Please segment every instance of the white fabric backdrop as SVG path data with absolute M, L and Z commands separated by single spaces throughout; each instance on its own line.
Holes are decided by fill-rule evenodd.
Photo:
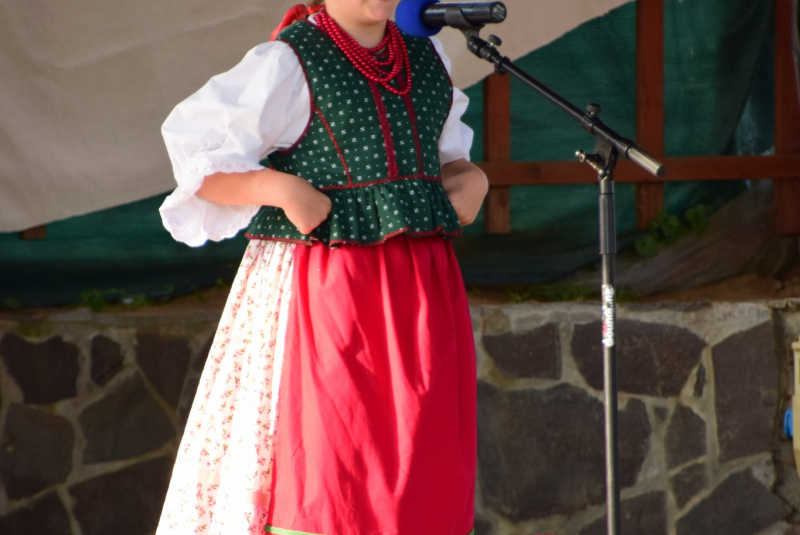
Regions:
M 0 232 L 14 231 L 138 200 L 173 189 L 171 169 L 160 135 L 160 125 L 173 106 L 200 87 L 210 77 L 235 65 L 247 50 L 264 41 L 289 7 L 300 0 L 139 0 L 135 2 L 116 0 L 0 0 Z M 505 0 L 509 13 L 508 21 L 490 30 L 504 38 L 503 53 L 514 59 L 550 42 L 579 25 L 632 0 Z M 454 81 L 461 88 L 471 85 L 491 72 L 491 67 L 467 53 L 461 33 L 445 29 L 439 35 L 454 64 Z

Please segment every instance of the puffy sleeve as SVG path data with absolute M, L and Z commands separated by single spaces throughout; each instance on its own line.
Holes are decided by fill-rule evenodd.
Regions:
M 469 153 L 473 139 L 473 131 L 461 119 L 468 106 L 469 99 L 462 91 L 454 86 L 453 91 L 453 100 L 450 112 L 443 129 L 439 142 L 439 151 L 441 166 L 459 159 L 469 160 Z M 451 73 L 451 61 L 444 52 L 441 42 L 435 37 L 430 38 L 448 73 Z
M 219 172 L 243 172 L 263 169 L 259 162 L 273 150 L 290 147 L 302 134 L 310 117 L 309 95 L 304 73 L 295 55 L 289 46 L 280 41 L 260 45 L 249 51 L 240 63 L 228 72 L 212 77 L 202 88 L 175 107 L 162 125 L 162 133 L 178 187 L 165 200 L 160 209 L 163 224 L 175 239 L 191 246 L 200 246 L 208 240 L 219 241 L 233 236 L 248 224 L 260 206 L 226 206 L 200 199 L 196 194 L 206 176 Z

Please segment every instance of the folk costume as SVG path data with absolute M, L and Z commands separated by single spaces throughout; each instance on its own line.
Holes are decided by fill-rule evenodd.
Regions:
M 180 447 L 157 535 L 200 533 L 218 535 L 274 533 L 288 535 L 468 535 L 473 529 L 476 440 L 476 378 L 473 334 L 461 275 L 449 239 L 460 234 L 458 219 L 442 187 L 440 165 L 467 157 L 473 134 L 460 120 L 467 100 L 449 81 L 449 64 L 438 41 L 408 37 L 389 22 L 385 42 L 375 50 L 384 74 L 364 68 L 346 37 L 324 11 L 282 30 L 277 41 L 253 48 L 236 68 L 216 77 L 172 112 L 162 129 L 179 186 L 161 207 L 163 221 L 175 238 L 194 246 L 229 237 L 246 227 L 250 240 L 219 324 Z M 278 207 L 218 206 L 195 196 L 203 178 L 213 173 L 257 170 L 266 167 L 297 175 L 332 197 L 332 211 L 327 220 L 308 235 L 302 234 Z

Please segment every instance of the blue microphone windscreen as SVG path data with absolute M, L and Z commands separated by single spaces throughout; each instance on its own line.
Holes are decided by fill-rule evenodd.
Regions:
M 396 9 L 395 14 L 395 21 L 398 27 L 404 32 L 414 37 L 421 38 L 426 38 L 437 34 L 442 28 L 431 28 L 423 24 L 422 17 L 423 12 L 426 7 L 437 2 L 437 0 L 401 0 Z

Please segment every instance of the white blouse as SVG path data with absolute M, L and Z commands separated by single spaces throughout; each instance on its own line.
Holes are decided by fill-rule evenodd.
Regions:
M 259 162 L 273 151 L 290 147 L 302 136 L 310 115 L 310 95 L 303 71 L 295 54 L 286 43 L 276 41 L 258 45 L 247 53 L 241 62 L 229 71 L 213 77 L 198 91 L 176 106 L 164 122 L 162 132 L 178 186 L 165 200 L 160 209 L 163 224 L 175 239 L 191 246 L 200 246 L 208 240 L 218 241 L 232 237 L 248 225 L 261 206 L 256 205 L 236 206 L 221 205 L 201 199 L 195 195 L 206 176 L 219 172 L 243 172 L 263 169 Z M 469 102 L 464 93 L 454 87 L 453 104 L 438 144 L 441 165 L 460 159 L 468 159 L 473 133 L 461 120 Z M 449 73 L 452 66 L 437 39 L 430 38 Z

